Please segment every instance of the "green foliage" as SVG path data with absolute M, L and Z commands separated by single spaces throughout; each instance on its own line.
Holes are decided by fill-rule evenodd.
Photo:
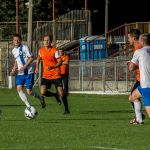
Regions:
M 33 20 L 36 21 L 43 21 L 52 20 L 53 12 L 53 7 L 52 0 L 51 1 L 47 0 L 33 0 Z M 14 0 L 0 0 L 0 18 L 0 22 L 15 22 L 16 20 L 16 1 Z M 69 0 L 71 1 L 65 0 L 55 0 L 55 17 L 57 17 L 71 10 L 76 9 L 80 9 L 84 6 L 82 1 L 80 0 Z M 18 11 L 19 21 L 27 21 L 28 19 L 28 9 L 26 5 L 25 4 L 29 1 L 27 0 L 18 0 L 18 6 L 19 10 Z

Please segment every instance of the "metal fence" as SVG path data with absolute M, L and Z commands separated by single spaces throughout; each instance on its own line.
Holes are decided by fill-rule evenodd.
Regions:
M 123 57 L 116 57 L 118 58 L 110 59 L 106 59 L 99 61 L 72 61 L 71 60 L 69 70 L 70 68 L 69 82 L 69 86 L 71 91 L 101 91 L 105 92 L 108 91 L 112 91 L 125 92 L 130 91 L 131 88 L 134 83 L 135 79 L 135 72 L 130 72 L 129 73 L 126 62 L 131 58 Z
M 117 57 L 113 59 L 104 59 L 97 61 L 84 61 L 74 60 L 70 61 L 69 66 L 69 90 L 72 91 L 104 91 L 102 92 L 108 91 L 112 91 L 125 92 L 130 91 L 131 88 L 135 80 L 135 72 L 130 72 L 129 73 L 126 62 L 131 58 L 123 56 L 125 57 Z M 2 54 L 1 52 L 0 55 L 0 86 L 3 87 L 8 87 L 8 77 L 12 67 L 14 61 L 10 54 L 10 52 L 6 50 L 6 52 Z M 2 59 L 2 58 L 6 58 L 7 59 Z
M 86 15 L 84 10 L 73 10 L 59 17 L 54 20 L 48 21 L 33 21 L 33 41 L 40 40 L 42 40 L 44 35 L 49 34 L 55 34 L 55 38 L 58 40 L 65 40 L 65 39 L 69 40 L 78 39 L 83 36 L 88 34 L 88 28 L 88 24 L 91 20 L 90 19 L 90 11 L 88 11 L 87 10 Z M 12 35 L 15 34 L 16 30 L 16 22 L 0 22 L 0 41 L 8 41 L 12 39 Z M 28 22 L 19 22 L 19 32 L 22 36 L 24 41 L 27 41 L 28 26 Z M 87 13 L 87 18 L 86 16 Z

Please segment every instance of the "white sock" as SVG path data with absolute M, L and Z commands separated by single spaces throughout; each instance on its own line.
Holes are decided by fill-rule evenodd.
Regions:
M 28 101 L 27 97 L 23 91 L 21 90 L 22 91 L 18 91 L 18 93 L 22 101 L 25 103 L 26 107 L 30 107 L 30 105 Z
M 37 93 L 33 91 L 32 92 L 30 95 L 40 100 L 41 100 L 41 96 Z
M 134 106 L 136 118 L 137 121 L 141 123 L 142 122 L 143 122 L 142 118 L 142 114 L 141 107 L 142 109 L 141 105 L 141 102 L 139 101 L 134 101 Z

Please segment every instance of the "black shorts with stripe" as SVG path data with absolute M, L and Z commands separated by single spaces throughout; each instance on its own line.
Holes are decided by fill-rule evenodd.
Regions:
M 132 89 L 131 90 L 131 94 L 140 84 L 140 83 L 137 79 L 136 81 Z
M 46 88 L 51 88 L 51 86 L 53 83 L 55 87 L 60 87 L 61 86 L 62 88 L 62 79 L 61 78 L 55 79 L 48 79 L 42 78 L 41 83 L 41 85 L 45 85 L 48 87 Z

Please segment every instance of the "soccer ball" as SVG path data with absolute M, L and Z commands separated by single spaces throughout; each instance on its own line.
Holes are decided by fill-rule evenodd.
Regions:
M 36 111 L 35 107 L 31 106 L 30 108 L 25 108 L 24 115 L 27 119 L 34 119 L 38 114 L 37 109 Z

